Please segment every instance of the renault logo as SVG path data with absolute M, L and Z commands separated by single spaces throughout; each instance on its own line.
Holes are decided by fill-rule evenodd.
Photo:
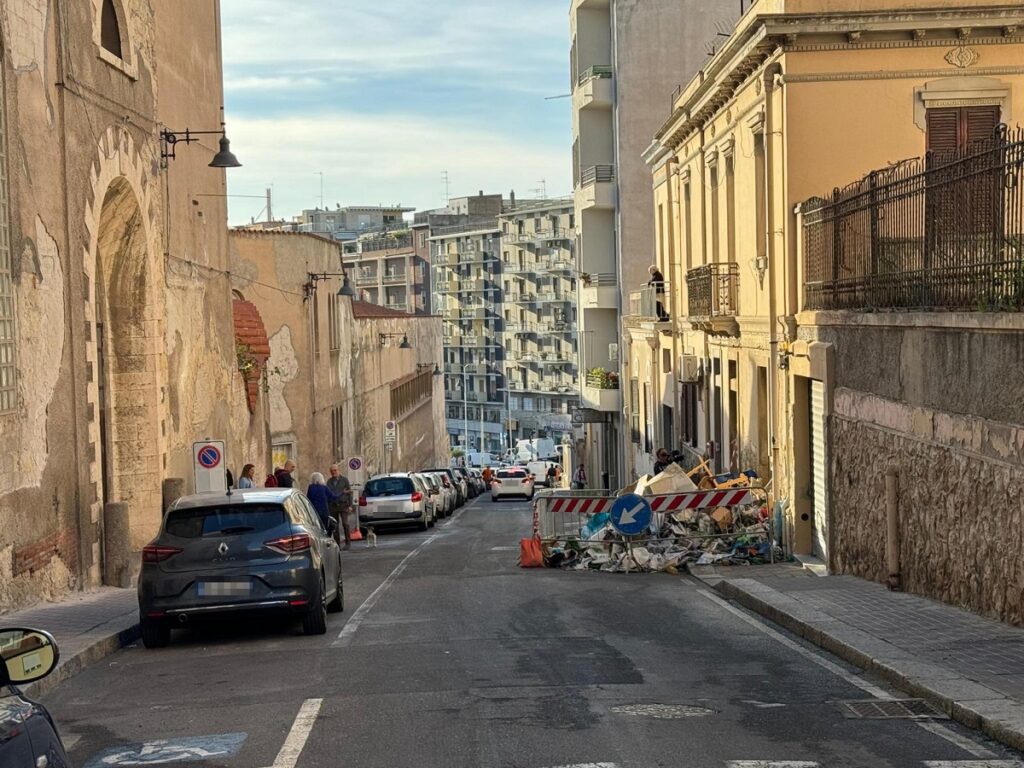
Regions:
M 228 551 L 228 545 L 222 542 L 218 547 L 218 551 L 220 555 L 225 555 Z

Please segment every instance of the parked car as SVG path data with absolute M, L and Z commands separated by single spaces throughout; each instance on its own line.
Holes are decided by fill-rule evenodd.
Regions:
M 435 525 L 437 519 L 444 517 L 447 504 L 447 499 L 439 480 L 434 474 L 422 472 L 414 475 L 418 478 L 425 487 L 432 504 L 432 517 L 429 524 L 431 527 Z
M 229 494 L 201 494 L 181 498 L 171 506 L 155 539 L 143 549 L 143 563 L 138 585 L 142 641 L 147 648 L 163 647 L 169 643 L 172 628 L 206 617 L 240 613 L 289 613 L 301 615 L 305 634 L 325 634 L 328 611 L 342 611 L 344 597 L 340 549 L 333 536 L 337 523 L 331 519 L 326 529 L 307 497 L 295 488 L 237 490 Z
M 423 470 L 429 472 L 437 472 L 442 473 L 448 476 L 450 482 L 456 490 L 457 498 L 456 508 L 463 506 L 468 499 L 468 494 L 463 481 L 456 473 L 453 468 L 435 468 Z
M 548 477 L 549 468 L 556 467 L 560 470 L 560 465 L 556 462 L 548 460 L 541 461 L 533 461 L 529 462 L 525 465 L 528 472 L 534 476 L 537 483 L 549 488 L 554 487 Z
M 491 497 L 492 503 L 507 497 L 525 497 L 528 501 L 533 499 L 535 486 L 534 479 L 523 467 L 513 467 L 506 469 L 499 469 L 494 474 L 491 486 Z
M 49 633 L 38 630 L 18 628 L 0 628 L 0 716 L 0 766 L 7 768 L 34 768 L 39 765 L 54 768 L 70 768 L 70 763 L 53 719 L 45 707 L 25 697 L 17 687 L 47 677 L 56 667 L 60 658 L 57 644 Z
M 416 475 L 408 473 L 392 473 L 375 476 L 366 484 L 359 499 L 359 524 L 364 527 L 380 527 L 416 524 L 421 531 L 428 530 L 434 519 L 434 505 L 427 488 Z
M 466 495 L 468 499 L 475 498 L 479 493 L 479 492 L 472 480 L 468 469 L 464 467 L 456 467 L 454 470 L 456 474 L 461 480 L 464 486 Z
M 438 484 L 441 490 L 444 502 L 442 511 L 438 516 L 444 518 L 454 513 L 456 509 L 458 496 L 454 485 L 447 474 L 442 472 L 427 472 L 427 474 L 434 478 Z
M 481 470 L 477 469 L 470 469 L 469 472 L 472 480 L 478 489 L 478 493 L 483 493 L 488 490 L 482 476 Z

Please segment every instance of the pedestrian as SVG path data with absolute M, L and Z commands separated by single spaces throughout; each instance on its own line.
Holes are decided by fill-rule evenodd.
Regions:
M 659 320 L 664 321 L 668 320 L 668 315 L 664 308 L 664 299 L 666 283 L 663 275 L 657 265 L 652 265 L 648 268 L 651 277 L 647 284 L 655 289 L 656 299 L 656 309 Z
M 546 474 L 547 481 L 547 485 L 550 489 L 556 487 L 557 479 L 557 471 L 555 463 L 551 463 L 548 468 Z
M 238 489 L 249 489 L 255 487 L 255 481 L 254 477 L 255 471 L 255 466 L 250 463 L 244 465 L 241 474 L 238 484 Z
M 341 472 L 338 464 L 332 464 L 329 469 L 330 476 L 327 481 L 327 487 L 333 492 L 339 495 L 341 499 L 331 503 L 329 507 L 331 515 L 337 519 L 339 524 L 339 530 L 335 532 L 335 537 L 340 545 L 339 531 L 343 532 L 345 544 L 343 548 L 347 550 L 351 548 L 351 525 L 349 517 L 352 511 L 352 491 L 350 482 Z
M 275 471 L 275 475 L 277 482 L 277 487 L 288 488 L 294 487 L 294 480 L 293 473 L 296 468 L 295 463 L 290 459 L 285 462 L 283 467 Z
M 485 466 L 482 472 L 482 476 L 485 484 L 488 489 L 491 485 L 492 473 L 491 467 Z
M 274 468 L 271 473 L 269 473 L 265 479 L 264 483 L 264 487 L 269 488 L 274 488 L 278 487 L 277 476 L 276 476 L 280 469 Z
M 573 481 L 573 487 L 580 490 L 585 488 L 587 483 L 587 477 L 585 467 L 583 463 L 580 463 L 574 474 Z
M 330 512 L 330 504 L 341 500 L 341 496 L 335 493 L 328 488 L 322 473 L 314 472 L 310 477 L 310 482 L 306 494 L 316 511 L 325 530 L 330 530 L 329 521 L 331 517 Z
M 662 472 L 672 463 L 671 458 L 668 452 L 665 448 L 659 448 L 656 453 L 656 461 L 654 465 L 653 473 L 656 475 Z

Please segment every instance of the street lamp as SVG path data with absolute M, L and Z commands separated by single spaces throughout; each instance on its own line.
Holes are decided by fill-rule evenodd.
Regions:
M 187 128 L 183 131 L 175 131 L 162 128 L 160 132 L 161 148 L 161 164 L 163 168 L 168 167 L 168 162 L 176 158 L 176 147 L 177 143 L 190 144 L 199 141 L 198 136 L 209 135 L 220 135 L 219 145 L 220 149 L 209 163 L 209 167 L 218 168 L 234 168 L 242 165 L 230 149 L 230 142 L 226 135 L 225 125 L 222 121 L 220 130 L 208 131 L 193 131 Z
M 467 363 L 463 364 L 454 364 L 451 366 L 461 372 L 462 380 L 463 424 L 464 441 L 468 448 L 469 433 L 468 426 L 468 402 L 467 371 L 470 366 L 482 366 L 489 369 L 489 366 L 485 363 Z M 484 438 L 485 433 L 484 426 L 484 403 L 480 403 L 480 431 L 479 452 L 482 453 L 485 447 Z
M 387 346 L 388 340 L 400 338 L 401 340 L 398 346 L 399 349 L 412 349 L 412 346 L 408 340 L 407 334 L 403 332 L 404 333 L 379 333 L 379 342 L 381 347 Z

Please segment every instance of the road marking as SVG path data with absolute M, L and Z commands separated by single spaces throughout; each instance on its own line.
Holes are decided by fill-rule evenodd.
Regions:
M 89 760 L 84 768 L 105 768 L 109 766 L 146 766 L 173 763 L 204 761 L 216 757 L 221 758 L 235 755 L 247 738 L 245 732 L 184 738 L 154 740 L 138 744 L 119 745 L 105 750 Z
M 834 674 L 854 686 L 879 699 L 890 700 L 895 697 L 891 694 L 851 673 L 820 655 L 811 651 L 754 618 L 717 595 L 704 588 L 698 588 L 697 592 L 768 636 Z M 957 746 L 977 758 L 995 758 L 995 753 L 937 723 L 922 721 L 912 721 L 922 728 Z
M 409 562 L 423 549 L 439 537 L 441 533 L 435 533 L 420 543 L 417 547 L 407 554 L 387 577 L 366 599 L 351 616 L 342 629 L 337 638 L 330 646 L 334 648 L 348 646 L 353 636 L 365 620 L 366 616 L 387 590 L 408 566 Z M 450 518 L 442 528 L 446 529 L 456 522 L 470 505 L 466 505 Z
M 819 768 L 819 763 L 810 761 L 790 761 L 741 760 L 737 761 L 727 761 L 727 768 Z
M 619 768 L 617 764 L 613 763 L 605 763 L 590 763 L 566 765 L 554 767 L 552 768 Z
M 925 761 L 924 764 L 927 768 L 1021 768 L 1024 764 L 1016 760 L 966 760 L 964 761 Z
M 690 717 L 703 717 L 715 714 L 714 710 L 702 707 L 679 705 L 653 704 L 634 704 L 611 707 L 610 711 L 616 714 L 631 716 L 651 717 L 657 719 L 678 719 Z
M 295 768 L 302 751 L 314 726 L 324 699 L 317 698 L 304 701 L 290 730 L 288 735 L 271 768 Z
M 762 702 L 757 700 L 742 700 L 742 703 L 749 704 L 761 709 L 782 708 L 786 707 L 787 705 L 783 703 Z

